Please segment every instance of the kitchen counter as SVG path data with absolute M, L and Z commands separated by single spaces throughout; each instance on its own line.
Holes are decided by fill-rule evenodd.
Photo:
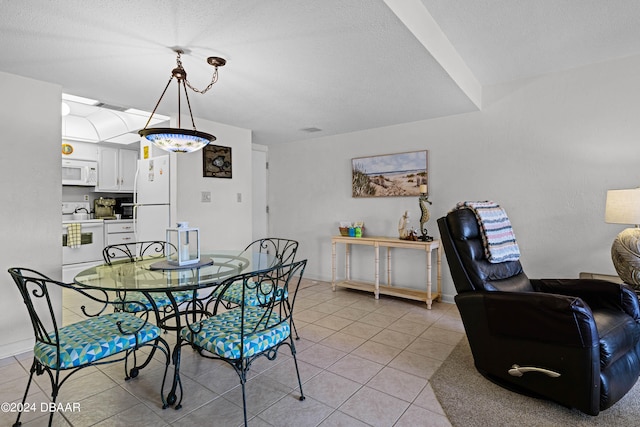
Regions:
M 122 223 L 131 222 L 134 220 L 132 219 L 94 219 L 82 220 L 64 219 L 63 217 L 62 224 L 81 223 Z
M 85 224 L 98 223 L 102 223 L 105 221 L 102 219 L 93 219 L 83 220 L 63 219 L 62 222 L 63 225 L 67 224 L 78 223 Z

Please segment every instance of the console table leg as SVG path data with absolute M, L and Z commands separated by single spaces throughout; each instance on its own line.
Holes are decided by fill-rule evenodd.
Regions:
M 387 280 L 386 284 L 390 286 L 392 285 L 391 278 L 391 252 L 392 248 L 391 247 L 387 247 Z
M 432 270 L 432 265 L 431 252 L 429 249 L 426 253 L 427 261 L 427 298 L 426 302 L 428 310 L 429 309 L 431 309 L 432 303 L 432 297 L 431 290 L 432 282 L 431 278 Z
M 438 301 L 442 301 L 442 296 L 441 281 L 442 277 L 441 270 L 442 246 L 438 246 L 437 251 L 437 285 Z
M 350 253 L 351 245 L 347 243 L 346 245 L 345 243 L 345 277 L 346 281 L 351 279 L 350 272 Z
M 375 251 L 375 289 L 374 291 L 375 299 L 379 299 L 379 245 L 374 245 Z
M 332 290 L 335 291 L 336 289 L 336 243 L 332 241 Z

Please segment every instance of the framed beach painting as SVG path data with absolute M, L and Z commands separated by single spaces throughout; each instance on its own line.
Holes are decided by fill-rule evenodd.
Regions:
M 428 150 L 357 158 L 352 158 L 352 197 L 356 198 L 365 197 L 397 197 L 410 196 L 414 197 L 420 195 L 420 185 L 427 185 L 428 177 Z

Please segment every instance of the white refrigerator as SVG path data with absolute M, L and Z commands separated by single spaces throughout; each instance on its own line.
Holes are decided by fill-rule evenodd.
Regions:
M 170 209 L 170 178 L 169 155 L 139 160 L 135 184 L 134 226 L 136 241 L 166 240 L 166 229 L 171 226 Z

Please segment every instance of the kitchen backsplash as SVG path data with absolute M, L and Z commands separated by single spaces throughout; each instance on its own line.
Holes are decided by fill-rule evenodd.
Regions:
M 92 207 L 95 200 L 101 197 L 106 198 L 133 197 L 133 194 L 123 193 L 118 193 L 94 192 L 92 187 L 82 187 L 62 186 L 62 203 L 81 202 L 89 202 Z

